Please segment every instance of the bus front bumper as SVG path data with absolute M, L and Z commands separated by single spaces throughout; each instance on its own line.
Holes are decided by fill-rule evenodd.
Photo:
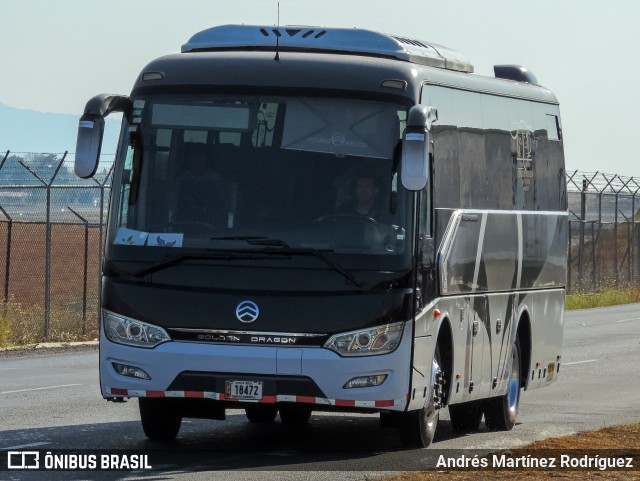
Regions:
M 406 408 L 409 385 L 411 347 L 411 329 L 405 326 L 401 342 L 396 350 L 388 354 L 372 356 L 342 357 L 329 349 L 314 347 L 267 347 L 179 342 L 167 342 L 152 349 L 133 347 L 110 342 L 101 331 L 100 348 L 100 380 L 102 395 L 107 399 L 134 397 L 198 398 L 237 403 L 239 409 L 248 403 L 297 403 L 316 405 L 320 408 L 380 410 L 402 411 Z M 262 395 L 260 399 L 240 400 L 232 398 L 226 388 L 233 381 L 252 381 L 261 383 Z M 386 377 L 380 385 L 368 387 L 345 388 L 348 382 L 356 378 L 382 375 Z M 120 374 L 115 370 L 114 363 L 143 370 L 151 379 L 141 379 Z

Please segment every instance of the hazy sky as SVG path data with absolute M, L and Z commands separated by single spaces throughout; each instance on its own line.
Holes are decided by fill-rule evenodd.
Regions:
M 640 176 L 640 157 L 635 147 L 639 132 L 635 115 L 640 109 L 640 88 L 636 85 L 640 70 L 640 2 L 632 0 L 539 0 L 532 2 L 517 0 L 394 1 L 370 0 L 280 0 L 280 24 L 289 24 L 368 28 L 443 44 L 466 55 L 474 65 L 478 74 L 493 76 L 493 64 L 520 63 L 534 72 L 540 83 L 554 92 L 560 101 L 568 170 L 597 171 Z M 137 74 L 151 59 L 169 53 L 176 53 L 192 34 L 209 27 L 226 23 L 275 24 L 277 20 L 277 0 L 107 0 L 0 0 L 0 102 L 14 107 L 51 112 L 80 114 L 89 98 L 101 92 L 129 93 Z

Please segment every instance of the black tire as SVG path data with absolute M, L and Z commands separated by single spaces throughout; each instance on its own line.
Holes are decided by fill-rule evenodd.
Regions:
M 274 421 L 278 413 L 278 409 L 276 405 L 269 405 L 271 404 L 262 405 L 253 405 L 245 407 L 245 413 L 248 420 L 253 423 L 270 423 Z
M 451 423 L 454 430 L 460 432 L 468 432 L 478 430 L 483 416 L 483 403 L 480 401 L 472 401 L 449 406 L 449 411 Z
M 279 411 L 280 417 L 283 423 L 284 424 L 290 426 L 301 426 L 307 424 L 310 418 L 312 413 L 312 408 L 305 406 L 301 406 L 294 405 L 290 406 L 280 406 Z
M 426 407 L 416 411 L 410 411 L 402 414 L 398 424 L 402 445 L 408 448 L 425 448 L 431 445 L 434 439 L 439 417 L 439 411 L 432 412 Z
M 410 448 L 425 448 L 431 445 L 434 439 L 439 419 L 439 408 L 436 404 L 436 396 L 442 397 L 442 376 L 439 346 L 437 346 L 434 356 L 435 361 L 438 367 L 436 371 L 436 382 L 434 386 L 431 398 L 422 409 L 402 413 L 398 413 L 398 429 L 403 446 Z
M 139 409 L 142 426 L 145 434 L 150 440 L 165 441 L 173 440 L 177 435 L 180 429 L 182 420 L 182 415 L 179 409 L 171 403 L 172 399 L 139 398 Z
M 503 396 L 487 399 L 484 403 L 484 409 L 485 423 L 488 429 L 493 431 L 502 430 L 511 430 L 515 425 L 519 409 L 520 396 L 522 383 L 520 369 L 521 363 L 520 344 L 518 338 L 513 346 L 512 355 L 511 371 L 507 393 Z

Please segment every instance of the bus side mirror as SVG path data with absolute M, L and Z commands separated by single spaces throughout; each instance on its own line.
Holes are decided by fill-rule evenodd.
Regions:
M 92 98 L 86 105 L 84 113 L 79 122 L 74 169 L 77 176 L 83 178 L 88 178 L 94 175 L 98 167 L 105 125 L 104 118 L 112 112 L 123 112 L 128 118 L 132 109 L 131 100 L 126 96 L 121 96 L 105 94 L 101 94 Z
M 437 118 L 437 112 L 434 108 L 422 105 L 415 105 L 410 109 L 407 120 L 407 124 L 403 139 L 402 148 L 401 177 L 403 185 L 407 190 L 414 191 L 419 191 L 425 188 L 429 179 L 429 154 L 430 132 L 431 125 Z
M 77 139 L 74 170 L 77 176 L 83 178 L 88 178 L 93 176 L 97 170 L 104 130 L 105 121 L 102 117 L 89 116 L 85 114 L 81 118 L 79 123 Z

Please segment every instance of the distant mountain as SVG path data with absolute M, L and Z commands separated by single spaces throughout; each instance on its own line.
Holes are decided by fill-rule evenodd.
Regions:
M 49 113 L 14 108 L 0 103 L 0 154 L 9 150 L 13 152 L 75 152 L 79 116 L 67 114 Z M 120 125 L 119 120 L 107 118 L 105 134 L 102 151 L 105 155 L 115 153 Z

